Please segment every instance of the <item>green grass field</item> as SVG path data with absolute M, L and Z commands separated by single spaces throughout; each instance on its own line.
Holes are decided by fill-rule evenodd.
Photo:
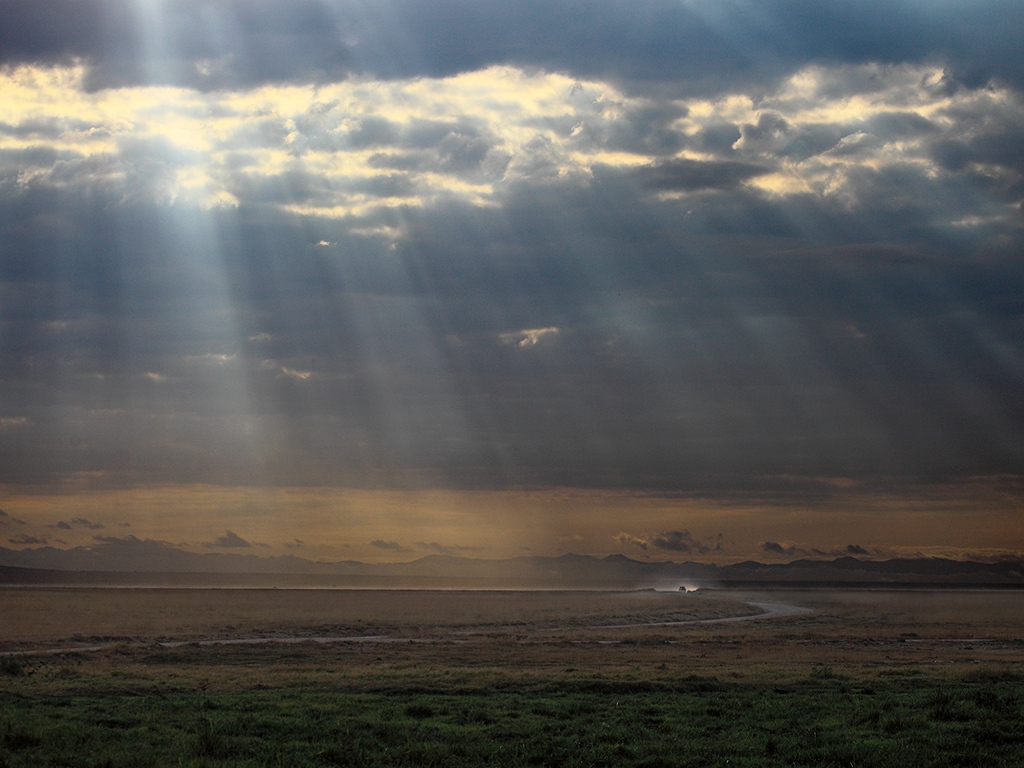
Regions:
M 285 658 L 270 677 L 258 672 L 271 650 L 262 651 L 255 669 L 237 652 L 229 660 L 197 662 L 191 649 L 125 660 L 66 657 L 32 661 L 5 660 L 0 695 L 0 766 L 89 768 L 143 766 L 757 766 L 1024 766 L 1024 679 L 1017 675 L 979 670 L 953 678 L 910 671 L 887 671 L 854 679 L 817 666 L 783 683 L 651 674 L 649 670 L 614 677 L 564 670 L 538 673 L 453 672 L 440 666 L 388 676 L 353 676 L 333 670 L 322 652 L 318 664 L 288 671 Z

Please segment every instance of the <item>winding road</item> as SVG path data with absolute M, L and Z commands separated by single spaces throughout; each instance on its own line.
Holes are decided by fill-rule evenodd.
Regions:
M 705 624 L 734 623 L 782 618 L 813 613 L 813 609 L 802 606 L 783 603 L 755 601 L 747 601 L 747 604 L 760 609 L 761 613 L 738 616 L 708 619 L 690 619 L 677 621 L 659 622 L 643 622 L 627 624 L 603 625 L 597 628 L 608 629 L 646 627 L 664 627 Z
M 342 643 L 427 643 L 437 641 L 431 638 L 413 638 L 384 635 L 358 636 L 317 636 L 271 635 L 258 637 L 215 638 L 197 640 L 165 641 L 154 644 L 164 648 L 175 648 L 193 645 L 204 647 L 232 645 L 293 644 L 309 642 L 319 644 Z M 747 601 L 748 605 L 760 609 L 760 613 L 739 616 L 705 619 L 690 619 L 674 621 L 652 621 L 592 626 L 588 629 L 614 629 L 719 624 L 760 621 L 812 614 L 812 608 L 784 603 L 761 601 Z M 0 652 L 0 657 L 50 655 L 73 653 L 96 652 L 116 647 L 119 643 L 106 643 L 80 646 Z

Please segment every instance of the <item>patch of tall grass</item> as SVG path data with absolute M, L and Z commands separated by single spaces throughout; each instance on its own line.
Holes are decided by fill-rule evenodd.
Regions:
M 313 675 L 291 671 L 292 656 L 267 675 L 262 666 L 240 665 L 233 654 L 230 667 L 220 669 L 182 657 L 181 662 L 126 668 L 118 661 L 81 662 L 69 676 L 67 659 L 37 665 L 33 674 L 0 675 L 0 768 L 156 768 L 256 768 L 264 766 L 603 766 L 814 766 L 831 765 L 904 768 L 908 765 L 990 766 L 1024 764 L 1024 677 L 995 670 L 969 672 L 958 677 L 915 670 L 854 674 L 814 665 L 778 680 L 688 675 L 655 668 L 615 677 L 568 668 L 446 673 L 446 669 L 409 667 L 391 675 L 348 677 L 341 666 L 324 668 Z

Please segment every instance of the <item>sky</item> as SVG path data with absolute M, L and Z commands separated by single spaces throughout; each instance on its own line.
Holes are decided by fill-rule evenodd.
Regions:
M 10 548 L 94 546 L 119 539 L 160 541 L 190 550 L 393 562 L 437 553 L 489 558 L 572 553 L 723 562 L 845 555 L 998 558 L 1024 552 L 1024 6 L 1017 0 L 630 0 L 0 0 L 0 545 Z

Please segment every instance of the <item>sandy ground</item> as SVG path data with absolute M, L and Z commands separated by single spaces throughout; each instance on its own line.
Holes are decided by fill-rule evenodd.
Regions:
M 743 600 L 672 592 L 365 590 L 191 589 L 45 588 L 0 588 L 0 645 L 53 642 L 75 638 L 159 640 L 230 639 L 257 634 L 303 636 L 397 635 L 403 637 L 471 631 L 521 631 L 610 624 L 704 620 L 761 613 Z
M 781 668 L 824 664 L 849 671 L 921 666 L 937 669 L 978 665 L 1024 671 L 1024 594 L 1000 592 L 773 591 L 769 592 L 478 592 L 440 591 L 13 588 L 0 590 L 0 651 L 7 654 L 55 654 L 88 650 L 138 653 L 186 648 L 209 654 L 246 654 L 257 663 L 260 654 L 298 653 L 309 659 L 325 654 L 357 664 L 410 666 L 552 668 L 607 670 L 672 669 L 703 674 L 779 674 Z

